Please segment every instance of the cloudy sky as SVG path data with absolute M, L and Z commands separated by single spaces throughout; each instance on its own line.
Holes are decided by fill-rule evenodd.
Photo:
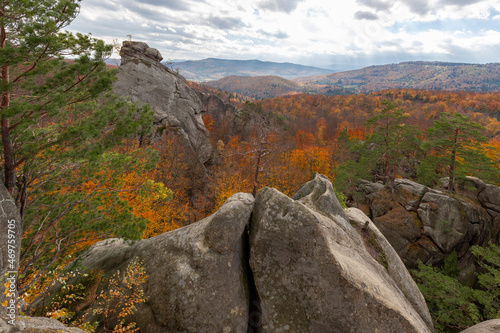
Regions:
M 92 34 L 109 42 L 126 40 L 130 34 L 132 39 L 146 42 L 152 47 L 159 49 L 165 60 L 194 60 L 207 58 L 242 59 L 255 59 L 282 62 L 292 62 L 323 67 L 333 64 L 361 66 L 416 60 L 430 60 L 476 63 L 500 62 L 500 1 L 495 0 L 279 0 L 83 0 L 79 17 L 69 26 L 69 30 Z

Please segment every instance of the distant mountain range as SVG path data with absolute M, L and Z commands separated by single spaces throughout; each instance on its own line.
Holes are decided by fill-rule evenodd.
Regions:
M 434 90 L 477 91 L 500 91 L 500 63 L 482 64 L 473 64 L 438 62 L 428 62 L 419 61 L 367 67 L 357 70 L 318 76 L 314 76 L 295 79 L 294 81 L 304 86 L 319 85 L 327 89 L 334 87 L 339 88 L 349 89 L 356 93 L 363 93 L 394 88 L 404 88 Z
M 242 95 L 260 99 L 271 98 L 273 97 L 302 92 L 303 90 L 302 86 L 298 83 L 276 76 L 258 76 L 254 77 L 244 76 L 228 76 L 219 80 L 206 82 L 202 84 L 210 87 L 220 89 L 224 91 L 235 92 Z
M 204 60 L 175 62 L 167 65 L 176 70 L 187 79 L 193 81 L 202 82 L 220 79 L 227 76 L 278 76 L 287 79 L 292 79 L 300 77 L 329 74 L 335 72 L 334 70 L 320 68 L 289 63 L 282 63 L 253 60 L 232 60 L 209 58 Z
M 403 88 L 434 90 L 469 91 L 500 91 L 500 63 L 486 64 L 468 64 L 437 62 L 423 62 L 419 61 L 367 67 L 361 69 L 315 76 L 304 77 L 288 80 L 271 76 L 254 77 L 234 76 L 211 82 L 204 83 L 212 87 L 257 98 L 266 98 L 288 94 L 301 93 L 336 95 L 366 93 L 388 89 Z

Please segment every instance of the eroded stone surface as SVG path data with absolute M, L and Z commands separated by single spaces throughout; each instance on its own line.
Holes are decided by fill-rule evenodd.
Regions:
M 492 319 L 494 320 L 489 320 L 470 327 L 460 333 L 495 333 L 500 332 L 500 319 Z
M 248 319 L 248 278 L 245 230 L 252 212 L 254 199 L 250 194 L 238 193 L 229 198 L 215 214 L 188 226 L 147 239 L 132 243 L 117 239 L 106 240 L 95 244 L 75 262 L 72 269 L 78 269 L 81 277 L 87 272 L 101 272 L 103 276 L 99 289 L 106 288 L 105 281 L 118 270 L 123 272 L 131 261 L 135 259 L 140 261 L 148 276 L 144 286 L 147 302 L 139 306 L 137 312 L 129 320 L 137 323 L 142 332 L 246 332 Z M 90 315 L 93 321 L 103 319 Z M 49 304 L 51 299 L 46 299 L 44 303 Z M 74 284 L 79 281 L 67 281 Z M 53 289 L 52 294 L 58 292 Z
M 250 263 L 261 302 L 262 316 L 262 332 L 290 331 L 295 332 L 322 332 L 334 329 L 340 332 L 370 332 L 376 329 L 382 332 L 432 332 L 431 319 L 422 296 L 400 259 L 382 235 L 361 211 L 351 212 L 354 226 L 344 218 L 345 213 L 337 208 L 332 198 L 326 199 L 331 195 L 320 176 L 303 186 L 294 197 L 300 200 L 293 200 L 274 189 L 265 188 L 257 194 L 250 234 Z
M 199 97 L 188 85 L 185 79 L 159 62 L 162 58 L 158 51 L 149 47 L 146 43 L 130 41 L 124 41 L 121 51 L 122 58 L 117 81 L 114 86 L 113 91 L 120 96 L 130 97 L 133 102 L 150 104 L 154 111 L 154 120 L 157 125 L 164 125 L 170 127 L 174 127 L 183 132 L 181 136 L 186 139 L 186 145 L 196 156 L 201 163 L 205 163 L 211 156 L 212 148 L 209 138 L 209 133 L 202 120 L 202 105 Z

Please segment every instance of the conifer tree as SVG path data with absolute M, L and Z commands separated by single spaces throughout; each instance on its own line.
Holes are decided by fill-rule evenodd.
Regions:
M 156 161 L 151 151 L 133 155 L 122 152 L 111 152 L 110 149 L 132 135 L 146 133 L 152 127 L 152 109 L 147 106 L 140 107 L 109 94 L 117 71 L 108 69 L 104 60 L 111 55 L 113 47 L 88 35 L 63 31 L 79 12 L 80 0 L 0 0 L 0 58 L 1 76 L 0 80 L 1 164 L 4 184 L 15 199 L 23 220 L 24 232 L 21 269 L 25 278 L 19 279 L 33 284 L 61 258 L 67 250 L 91 240 L 116 235 L 127 238 L 139 238 L 145 228 L 145 221 L 133 215 L 130 208 L 118 195 L 123 190 L 124 182 L 117 179 L 121 175 L 113 169 L 141 171 L 151 169 L 152 164 L 142 165 L 137 161 L 140 154 L 143 160 Z
M 355 152 L 354 160 L 348 161 L 336 169 L 337 176 L 336 187 L 344 192 L 347 188 L 351 188 L 355 193 L 355 184 L 361 179 L 373 178 L 373 180 L 381 180 L 393 189 L 395 185 L 394 182 L 398 175 L 399 170 L 402 163 L 413 155 L 418 149 L 420 131 L 415 127 L 404 124 L 404 121 L 407 117 L 401 109 L 395 107 L 391 101 L 385 100 L 382 103 L 385 107 L 380 113 L 367 120 L 366 125 L 371 130 L 371 134 L 367 136 L 364 142 L 353 145 L 351 150 Z
M 445 175 L 449 177 L 448 190 L 452 193 L 455 189 L 456 178 L 469 173 L 487 180 L 498 180 L 498 172 L 493 167 L 491 160 L 487 157 L 485 144 L 489 141 L 481 132 L 485 130 L 481 125 L 473 121 L 467 116 L 457 113 L 442 113 L 440 119 L 434 122 L 434 126 L 428 129 L 428 141 L 424 143 L 424 149 L 428 152 L 426 160 L 422 163 L 419 169 L 419 178 L 430 185 L 439 175 Z
M 398 168 L 404 160 L 417 150 L 419 143 L 419 137 L 420 131 L 414 126 L 409 126 L 404 123 L 404 119 L 408 118 L 401 109 L 395 107 L 391 101 L 385 100 L 381 103 L 386 107 L 379 114 L 367 120 L 366 125 L 374 131 L 365 141 L 367 160 L 368 165 L 365 167 L 371 168 L 377 179 L 381 179 L 387 184 L 394 188 L 394 181 L 398 175 Z

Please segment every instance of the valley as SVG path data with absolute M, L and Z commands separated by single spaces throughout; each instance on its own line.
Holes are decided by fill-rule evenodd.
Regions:
M 495 92 L 500 91 L 500 63 L 484 64 L 467 64 L 436 62 L 408 62 L 404 63 L 366 67 L 361 69 L 340 72 L 329 74 L 303 77 L 286 80 L 268 76 L 249 77 L 245 76 L 232 76 L 214 81 L 204 82 L 208 86 L 257 98 L 267 98 L 291 94 L 301 93 L 331 95 L 342 95 L 366 93 L 389 89 L 410 89 L 460 91 Z

